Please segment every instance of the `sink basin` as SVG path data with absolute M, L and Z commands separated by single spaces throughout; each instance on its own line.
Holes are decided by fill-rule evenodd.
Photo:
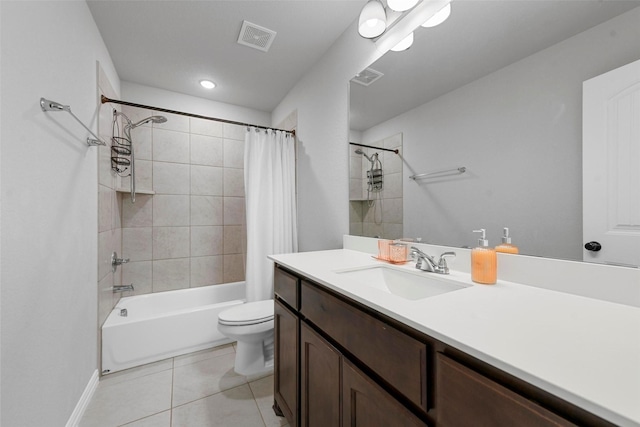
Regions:
M 383 291 L 410 300 L 418 300 L 453 291 L 463 289 L 470 286 L 447 278 L 447 276 L 433 273 L 424 272 L 416 270 L 415 272 L 395 268 L 388 266 L 381 265 L 354 269 L 338 271 L 336 273 L 349 279 L 356 283 Z

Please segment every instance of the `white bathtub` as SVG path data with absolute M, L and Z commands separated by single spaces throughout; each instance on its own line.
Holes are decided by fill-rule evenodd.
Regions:
M 228 284 L 216 285 L 122 298 L 109 315 L 102 328 L 102 373 L 106 374 L 163 359 L 224 344 L 232 341 L 219 333 L 217 326 L 218 315 L 221 311 L 244 302 L 245 294 L 245 282 L 237 282 Z M 128 312 L 126 316 L 121 315 L 123 308 Z

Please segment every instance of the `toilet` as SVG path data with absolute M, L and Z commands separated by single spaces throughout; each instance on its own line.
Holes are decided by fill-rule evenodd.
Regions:
M 218 316 L 218 331 L 229 338 L 237 341 L 236 357 L 234 369 L 236 373 L 243 375 L 250 375 L 264 372 L 273 368 L 274 346 L 274 299 L 241 304 L 222 312 Z

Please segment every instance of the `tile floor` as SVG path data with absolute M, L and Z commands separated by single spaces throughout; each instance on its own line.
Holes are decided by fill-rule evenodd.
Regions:
M 272 409 L 273 397 L 273 375 L 269 373 L 261 376 L 247 377 L 236 374 L 233 370 L 236 349 L 232 344 L 177 357 L 111 374 L 102 378 L 80 422 L 79 427 L 218 427 L 280 427 L 288 425 L 285 419 L 275 416 Z

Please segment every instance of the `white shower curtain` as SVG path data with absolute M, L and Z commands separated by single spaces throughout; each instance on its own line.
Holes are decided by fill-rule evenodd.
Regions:
M 273 262 L 266 257 L 273 254 L 297 252 L 297 215 L 295 195 L 295 162 L 294 137 L 288 132 L 248 128 L 245 137 L 244 173 L 245 183 L 247 233 L 247 254 L 246 271 L 247 301 L 258 301 L 273 298 Z

